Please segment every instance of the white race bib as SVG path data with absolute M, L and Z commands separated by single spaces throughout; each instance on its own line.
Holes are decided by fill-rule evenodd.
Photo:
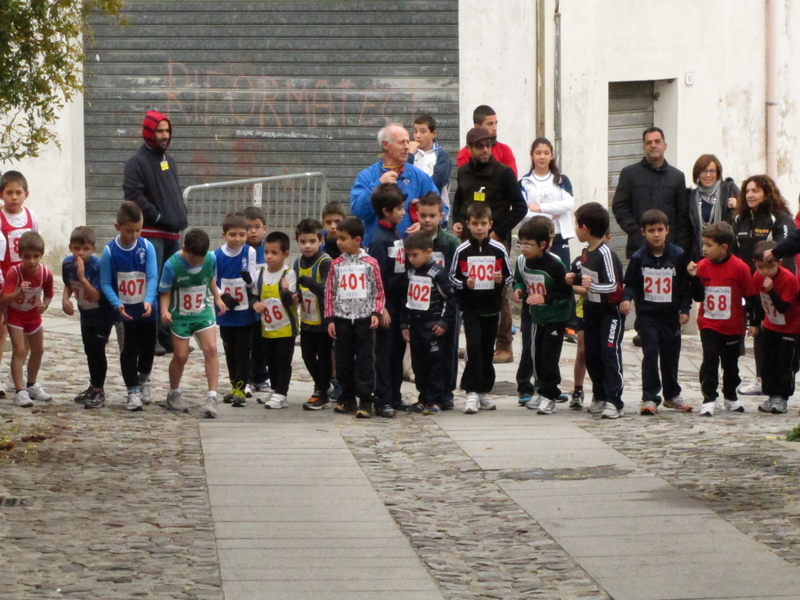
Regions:
M 431 256 L 433 261 L 440 266 L 444 268 L 445 266 L 445 257 L 443 253 L 441 252 L 432 252 Z
M 179 300 L 179 311 L 180 315 L 188 316 L 200 313 L 206 306 L 206 299 L 207 287 L 202 286 L 194 286 L 179 288 L 178 298 Z
M 95 309 L 99 307 L 99 302 L 92 302 L 89 298 L 86 292 L 78 280 L 70 280 L 70 286 L 75 296 L 79 308 L 86 310 Z
M 14 301 L 13 306 L 16 309 L 20 311 L 29 311 L 34 310 L 39 301 L 40 295 L 42 291 L 42 287 L 30 287 L 26 290 L 23 290 L 19 297 Z
M 705 288 L 704 311 L 704 317 L 708 319 L 717 320 L 726 320 L 731 318 L 731 286 L 710 286 Z
M 21 259 L 19 253 L 19 241 L 23 234 L 32 230 L 28 229 L 18 229 L 8 232 L 8 239 L 9 257 L 11 262 L 19 262 Z
M 585 267 L 586 266 L 581 265 L 581 276 L 585 275 L 589 277 L 594 285 L 595 284 L 599 283 L 599 277 L 598 273 Z M 592 302 L 599 303 L 601 300 L 601 295 L 599 294 L 587 291 L 587 300 Z
M 265 330 L 270 331 L 276 331 L 291 324 L 289 316 L 280 299 L 274 298 L 267 298 L 262 301 L 265 305 L 265 310 L 261 315 L 261 319 Z
M 319 303 L 317 296 L 310 291 L 307 291 L 302 297 L 301 309 L 302 315 L 301 320 L 306 323 L 311 323 L 315 324 L 321 322 L 320 316 Z
M 665 269 L 643 268 L 644 294 L 644 300 L 659 303 L 672 303 L 672 269 Z
M 341 266 L 339 272 L 339 283 L 340 297 L 343 299 L 366 299 L 367 295 L 366 272 L 367 266 L 363 264 Z
M 428 277 L 413 276 L 409 278 L 407 305 L 409 309 L 426 311 L 430 308 L 430 300 L 432 288 L 431 285 L 431 279 Z
M 485 290 L 494 289 L 495 285 L 494 276 L 495 258 L 490 256 L 473 256 L 468 258 L 467 262 L 468 270 L 468 278 L 475 280 L 474 290 Z
M 774 304 L 768 294 L 762 292 L 760 295 L 763 309 L 770 323 L 777 325 L 786 325 L 785 315 L 778 312 L 775 307 Z
M 117 286 L 119 299 L 124 304 L 135 304 L 143 302 L 145 297 L 146 280 L 146 276 L 144 272 L 118 272 L 117 279 Z
M 388 249 L 388 257 L 394 261 L 394 273 L 401 273 L 405 272 L 405 254 L 403 240 L 395 240 L 393 246 Z
M 524 273 L 523 278 L 526 283 L 528 290 L 528 294 L 532 295 L 536 294 L 544 296 L 546 295 L 545 275 L 541 274 L 532 274 Z
M 246 284 L 242 278 L 235 278 L 231 279 L 221 278 L 221 286 L 220 295 L 228 294 L 240 303 L 232 310 L 237 311 L 247 310 L 249 307 L 249 301 L 246 289 Z

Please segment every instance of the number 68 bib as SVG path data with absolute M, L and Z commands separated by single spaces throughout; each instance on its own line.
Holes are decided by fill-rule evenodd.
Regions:
M 713 320 L 726 320 L 731 318 L 731 300 L 732 298 L 730 286 L 710 286 L 705 288 L 704 313 L 704 317 Z

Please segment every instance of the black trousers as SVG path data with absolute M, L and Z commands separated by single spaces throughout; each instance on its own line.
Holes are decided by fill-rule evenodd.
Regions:
M 287 396 L 292 373 L 292 362 L 295 344 L 295 337 L 283 337 L 281 338 L 263 338 L 264 341 L 263 346 L 266 358 L 266 363 L 270 373 L 270 386 L 276 394 Z
M 97 325 L 86 325 L 81 323 L 81 333 L 84 349 L 87 359 L 90 378 L 90 386 L 101 389 L 104 387 L 107 371 L 107 359 L 105 351 L 109 338 L 112 327 L 112 323 Z
M 454 396 L 453 391 L 458 388 L 458 354 L 459 336 L 462 322 L 460 310 L 457 307 L 453 326 L 445 333 L 443 343 L 445 344 L 446 352 L 442 367 L 445 372 L 445 377 L 446 399 L 443 405 L 452 409 Z
M 229 379 L 233 389 L 241 382 L 243 386 L 248 380 L 248 376 L 250 372 L 250 357 L 252 342 L 252 325 L 242 326 L 220 326 L 219 331 L 223 344 Z
M 764 329 L 762 327 L 753 339 L 754 357 L 757 377 L 763 377 L 762 372 L 764 368 L 766 357 L 766 341 L 763 335 Z
M 678 370 L 681 348 L 681 333 L 679 321 L 671 315 L 661 318 L 650 316 L 638 315 L 638 332 L 640 336 L 643 354 L 642 369 L 642 401 L 653 401 L 658 405 L 661 401 L 660 394 L 663 382 L 664 398 L 669 399 L 675 398 L 681 394 L 681 387 L 678 382 Z
M 319 398 L 326 399 L 332 375 L 332 353 L 333 341 L 325 330 L 301 330 L 300 348 L 303 360 L 308 371 L 314 381 L 315 389 L 319 394 Z
M 467 392 L 487 393 L 492 390 L 495 380 L 495 370 L 493 365 L 494 349 L 500 315 L 498 314 L 486 316 L 480 315 L 478 311 L 473 309 L 463 309 L 463 317 L 467 348 L 467 362 L 461 380 L 461 388 Z
M 725 335 L 711 329 L 701 329 L 700 333 L 703 353 L 703 359 L 699 374 L 704 403 L 715 401 L 718 396 L 717 388 L 719 381 L 718 371 L 721 363 L 723 373 L 723 398 L 730 400 L 737 400 L 737 388 L 741 383 L 738 364 L 740 345 L 743 335 Z
M 438 336 L 434 334 L 433 328 L 439 321 L 431 321 L 415 320 L 410 323 L 409 331 L 410 335 L 410 347 L 412 366 L 415 376 L 416 388 L 419 394 L 419 402 L 426 406 L 436 404 L 443 407 L 447 400 L 448 374 L 444 366 L 450 359 L 446 335 Z
M 625 317 L 619 313 L 619 308 L 599 313 L 587 312 L 585 304 L 584 324 L 585 358 L 587 371 L 592 381 L 594 400 L 611 402 L 618 409 L 625 407 L 621 397 L 623 390 L 623 370 L 621 352 L 621 341 L 623 336 Z
M 797 370 L 797 349 L 798 335 L 782 333 L 762 327 L 759 337 L 763 338 L 764 354 L 764 361 L 761 368 L 762 378 L 762 392 L 769 397 L 778 396 L 787 400 L 794 393 L 795 383 L 795 377 Z
M 375 394 L 378 405 L 387 405 L 395 406 L 402 403 L 401 389 L 403 378 L 403 360 L 405 353 L 406 344 L 402 337 L 399 320 L 400 314 L 400 307 L 387 305 L 387 309 L 391 317 L 391 324 L 389 328 L 379 327 L 376 332 L 375 350 L 376 358 L 375 366 L 376 378 Z
M 534 369 L 532 349 L 532 324 L 528 305 L 523 304 L 521 312 L 520 327 L 522 338 L 522 350 L 516 374 L 517 390 L 519 396 L 526 394 L 532 396 L 536 390 L 532 380 L 534 376 Z
M 124 382 L 128 389 L 139 386 L 139 374 L 150 374 L 153 365 L 155 345 L 157 334 L 157 325 L 154 319 L 123 321 L 123 327 L 124 331 L 123 336 L 124 340 L 120 358 L 121 369 Z
M 563 343 L 563 339 L 566 322 L 561 323 L 531 324 L 530 333 L 532 341 L 531 348 L 531 354 L 534 377 L 539 383 L 539 394 L 548 399 L 557 400 L 561 393 L 559 386 L 561 382 L 560 365 L 560 360 Z
M 264 346 L 264 339 L 260 320 L 252 324 L 251 335 L 250 360 L 250 370 L 248 376 L 248 382 L 254 384 L 263 383 L 270 379 L 267 364 Z
M 333 319 L 336 328 L 335 355 L 337 374 L 337 379 L 341 386 L 342 392 L 338 403 L 344 403 L 359 399 L 371 402 L 375 389 L 375 330 L 370 328 L 370 317 L 352 320 L 340 318 Z

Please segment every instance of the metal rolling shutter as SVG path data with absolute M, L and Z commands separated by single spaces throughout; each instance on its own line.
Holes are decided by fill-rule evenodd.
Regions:
M 96 20 L 94 45 L 87 46 L 85 110 L 87 221 L 103 239 L 112 236 L 114 215 L 122 197 L 121 185 L 124 163 L 141 143 L 141 119 L 151 107 L 169 115 L 174 127 L 170 151 L 177 161 L 182 185 L 319 170 L 327 174 L 331 199 L 349 201 L 349 190 L 358 172 L 378 159 L 377 131 L 389 121 L 399 121 L 410 129 L 414 114 L 430 113 L 438 120 L 438 139 L 454 158 L 458 148 L 458 0 L 212 2 L 175 0 L 159 2 L 128 0 L 123 9 L 131 27 L 117 28 Z

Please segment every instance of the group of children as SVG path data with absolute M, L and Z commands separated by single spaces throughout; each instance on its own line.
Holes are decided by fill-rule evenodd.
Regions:
M 267 232 L 264 214 L 255 206 L 226 216 L 222 226 L 224 244 L 212 253 L 208 233 L 198 228 L 186 233 L 181 250 L 166 261 L 159 277 L 154 246 L 141 236 L 142 212 L 134 202 L 122 202 L 116 218 L 117 235 L 97 258 L 94 232 L 84 225 L 73 230 L 63 267 L 63 312 L 73 315 L 72 295 L 77 301 L 91 385 L 74 399 L 90 409 L 104 406 L 107 365 L 105 350 L 114 323 L 121 323 L 121 372 L 128 392 L 126 406 L 133 411 L 153 402 L 150 380 L 156 337 L 156 318 L 171 326 L 174 351 L 169 367 L 168 410 L 188 412 L 179 387 L 194 336 L 202 350 L 208 386 L 202 412 L 209 417 L 217 416 L 219 365 L 215 330 L 219 326 L 231 389 L 222 400 L 241 407 L 255 393 L 267 409 L 286 409 L 296 336 L 300 336 L 301 355 L 314 383 L 314 392 L 302 408 L 319 411 L 335 401 L 334 412 L 390 418 L 400 409 L 430 414 L 453 408 L 461 319 L 466 337 L 466 364 L 459 387 L 466 392 L 464 414 L 493 409 L 494 345 L 504 287 L 513 285 L 514 298 L 523 304 L 523 354 L 529 355 L 535 393 L 520 392 L 520 405 L 551 415 L 561 399 L 560 358 L 565 329 L 576 309 L 581 342 L 579 354 L 592 381 L 591 414 L 613 419 L 623 415 L 621 342 L 626 318 L 635 304 L 643 351 L 641 415 L 654 415 L 662 405 L 687 413 L 693 409 L 682 397 L 678 376 L 682 324 L 688 322 L 692 300 L 700 302 L 698 322 L 703 350 L 700 378 L 703 400 L 700 415 L 714 416 L 720 362 L 723 370 L 722 405 L 727 411 L 744 412 L 737 398 L 738 358 L 748 316 L 752 336 L 762 327 L 767 351 L 762 377 L 766 399 L 759 411 L 782 414 L 794 389 L 800 321 L 797 278 L 772 257 L 773 242 L 761 242 L 755 251 L 756 274 L 729 252 L 735 237 L 728 223 L 716 223 L 703 230 L 703 261 L 689 263 L 680 248 L 667 242 L 669 223 L 661 210 L 647 210 L 640 223 L 646 245 L 634 254 L 623 278 L 621 263 L 607 243 L 609 213 L 600 203 L 585 203 L 575 211 L 577 238 L 587 246 L 569 268 L 549 250 L 554 236 L 552 220 L 538 215 L 523 223 L 518 234 L 520 255 L 512 272 L 505 246 L 491 237 L 492 211 L 482 202 L 472 202 L 467 211 L 467 232 L 463 244 L 443 228 L 443 199 L 431 192 L 414 203 L 418 227 L 402 241 L 395 228 L 404 216 L 404 196 L 396 184 L 380 184 L 370 198 L 379 222 L 368 249 L 363 249 L 364 223 L 333 201 L 323 209 L 323 222 L 304 218 L 294 230 L 301 256 L 289 266 L 290 236 L 280 231 Z M 42 315 L 53 298 L 53 274 L 40 262 L 45 250 L 35 215 L 23 204 L 29 193 L 23 174 L 9 170 L 0 179 L 3 208 L 0 212 L 0 265 L 4 278 L 1 305 L 13 348 L 11 367 L 17 406 L 51 398 L 37 381 L 43 350 Z M 407 407 L 400 395 L 406 346 L 408 342 L 419 400 Z M 576 388 L 569 408 L 583 409 L 583 391 Z

